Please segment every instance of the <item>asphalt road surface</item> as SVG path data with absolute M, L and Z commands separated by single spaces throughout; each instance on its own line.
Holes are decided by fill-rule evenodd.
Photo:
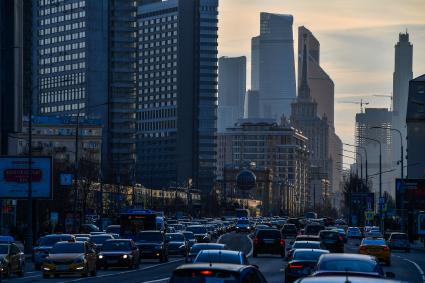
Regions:
M 135 270 L 121 269 L 99 270 L 96 277 L 92 277 L 82 278 L 78 276 L 66 276 L 58 278 L 44 279 L 39 271 L 35 271 L 29 266 L 25 276 L 21 278 L 13 276 L 9 279 L 5 279 L 4 282 L 30 283 L 35 282 L 50 282 L 54 283 L 77 282 L 104 283 L 163 283 L 167 282 L 173 270 L 178 266 L 184 263 L 183 257 L 170 257 L 169 262 L 165 263 L 144 260 L 139 269 Z M 265 276 L 269 283 L 280 283 L 284 282 L 284 268 L 286 263 L 280 256 L 266 255 L 259 255 L 258 258 L 252 258 L 252 242 L 247 234 L 238 234 L 233 232 L 222 236 L 217 241 L 227 244 L 229 248 L 242 251 L 249 256 L 249 262 L 258 266 L 260 270 Z M 397 275 L 395 279 L 415 283 L 425 283 L 425 254 L 424 252 L 412 250 L 412 253 L 396 252 L 392 252 L 392 265 L 389 267 L 384 267 L 385 271 L 392 271 Z M 357 253 L 359 241 L 351 240 L 345 246 L 345 253 Z

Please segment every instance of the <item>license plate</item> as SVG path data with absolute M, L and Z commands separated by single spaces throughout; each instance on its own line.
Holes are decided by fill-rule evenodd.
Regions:
M 108 264 L 115 264 L 119 262 L 118 260 L 108 260 L 108 262 L 107 260 Z
M 264 242 L 267 244 L 272 244 L 276 241 L 273 239 L 264 239 Z
M 59 271 L 63 271 L 68 270 L 68 266 L 66 265 L 59 265 L 55 268 Z

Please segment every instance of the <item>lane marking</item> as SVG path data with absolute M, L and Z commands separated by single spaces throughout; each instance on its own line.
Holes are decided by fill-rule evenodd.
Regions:
M 250 251 L 247 255 L 247 257 L 250 257 L 253 253 L 253 242 L 251 238 L 250 239 L 249 235 L 246 236 L 250 242 L 251 246 L 251 250 Z
M 168 278 L 165 278 L 154 280 L 139 282 L 142 283 L 153 283 L 165 281 L 170 279 L 170 277 L 166 277 Z
M 415 262 L 405 258 L 403 258 L 404 260 L 409 262 L 415 266 L 418 270 L 422 277 L 422 281 L 425 283 L 425 276 L 424 272 L 419 265 Z
M 94 279 L 109 277 L 114 276 L 127 274 L 141 271 L 151 269 L 162 266 L 181 261 L 183 262 L 183 259 L 177 259 L 179 260 L 175 260 L 164 263 L 153 265 L 143 268 L 133 270 L 118 272 L 111 273 L 100 275 L 98 275 L 94 277 L 78 278 L 78 279 L 63 281 L 57 283 L 59 283 L 76 282 L 86 280 L 96 280 Z
M 41 275 L 39 274 L 37 275 L 30 276 L 24 277 L 13 278 L 11 279 L 18 280 L 22 280 L 32 278 L 40 277 L 41 279 Z

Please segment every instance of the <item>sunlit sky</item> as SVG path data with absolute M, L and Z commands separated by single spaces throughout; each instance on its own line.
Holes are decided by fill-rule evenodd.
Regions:
M 371 103 L 367 107 L 390 107 L 390 98 L 373 96 L 377 95 L 390 95 L 392 91 L 392 75 L 394 67 L 394 46 L 398 40 L 398 33 L 408 31 L 410 35 L 410 41 L 413 45 L 413 73 L 415 77 L 425 73 L 425 0 L 271 0 L 220 0 L 219 17 L 219 56 L 247 56 L 247 88 L 250 89 L 250 39 L 259 34 L 259 24 L 260 12 L 267 12 L 285 14 L 292 14 L 294 18 L 294 51 L 297 55 L 297 37 L 298 27 L 303 25 L 312 31 L 321 44 L 321 65 L 331 77 L 335 84 L 335 124 L 337 133 L 344 142 L 354 143 L 354 136 L 355 114 L 360 111 L 360 106 L 353 104 L 345 104 L 340 101 L 358 101 L 362 98 Z

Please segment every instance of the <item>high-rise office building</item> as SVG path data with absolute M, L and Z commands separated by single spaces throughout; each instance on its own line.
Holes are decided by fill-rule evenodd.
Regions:
M 173 0 L 159 1 L 142 2 L 138 9 L 139 58 L 138 129 L 138 175 L 141 183 L 149 187 L 160 187 L 186 183 L 191 179 L 195 187 L 205 192 L 211 190 L 215 179 L 217 131 L 217 83 L 218 71 L 217 48 L 218 0 Z
M 303 26 L 298 28 L 298 84 L 301 83 L 302 62 L 303 42 L 304 34 L 306 37 L 308 54 L 307 52 L 308 61 L 307 69 L 307 78 L 310 89 L 310 94 L 313 100 L 317 101 L 317 114 L 319 117 L 326 116 L 330 125 L 333 127 L 334 123 L 334 84 L 332 80 L 322 67 L 320 65 L 320 43 L 310 30 Z
M 240 57 L 220 57 L 218 63 L 219 68 L 218 75 L 219 75 L 218 82 L 218 128 L 217 126 L 219 132 L 223 132 L 227 127 L 232 127 L 240 119 L 244 117 L 244 108 L 246 88 L 246 59 L 245 55 Z
M 41 115 L 50 116 L 65 116 L 70 115 L 91 116 L 101 118 L 103 125 L 103 139 L 102 146 L 103 176 L 111 182 L 128 183 L 132 181 L 131 172 L 134 172 L 135 152 L 135 129 L 137 52 L 136 15 L 136 0 L 93 1 L 83 0 L 33 0 L 33 27 L 34 31 L 33 48 L 33 64 L 34 110 Z
M 281 119 L 282 115 L 289 116 L 291 109 L 291 103 L 296 97 L 296 88 L 294 58 L 293 39 L 293 33 L 292 29 L 293 19 L 292 15 L 283 15 L 268 13 L 261 13 L 260 18 L 260 36 L 256 37 L 252 39 L 252 72 L 253 76 L 252 89 L 256 91 L 257 83 L 260 97 L 260 116 L 266 118 Z
M 409 87 L 409 82 L 413 77 L 412 67 L 413 47 L 409 40 L 409 33 L 399 33 L 399 40 L 395 46 L 395 61 L 393 77 L 393 110 L 392 127 L 402 132 L 403 145 L 405 149 L 407 144 L 406 138 L 407 134 L 406 123 L 406 116 Z M 397 132 L 393 132 L 393 160 L 396 168 L 396 163 L 400 158 L 400 139 Z M 400 177 L 400 172 L 398 172 L 397 177 Z

